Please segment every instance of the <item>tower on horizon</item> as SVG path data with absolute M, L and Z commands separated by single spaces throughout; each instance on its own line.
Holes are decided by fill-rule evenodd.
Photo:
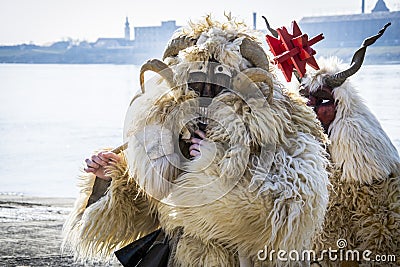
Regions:
M 129 24 L 128 17 L 126 17 L 125 28 L 125 40 L 128 40 L 129 42 L 130 38 L 130 28 Z
M 375 6 L 371 12 L 388 12 L 390 11 L 387 7 L 385 2 L 383 1 L 385 0 L 378 0 Z

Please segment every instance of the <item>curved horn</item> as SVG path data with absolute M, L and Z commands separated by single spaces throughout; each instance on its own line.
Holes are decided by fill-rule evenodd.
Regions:
M 243 38 L 241 46 L 240 44 L 240 49 L 241 53 L 243 56 L 245 58 L 256 67 L 263 69 L 267 71 L 268 71 L 269 67 L 269 61 L 268 57 L 262 47 L 256 42 L 255 41 L 248 38 Z
M 173 78 L 174 74 L 171 68 L 163 62 L 157 59 L 150 59 L 152 60 L 148 60 L 145 64 L 143 64 L 140 70 L 140 84 L 142 92 L 143 93 L 145 92 L 144 83 L 144 73 L 147 71 L 153 71 L 157 73 L 164 78 L 167 82 L 169 86 L 173 87 L 175 86 Z
M 164 58 L 176 56 L 179 52 L 180 51 L 188 47 L 192 46 L 196 44 L 197 40 L 186 36 L 182 36 L 173 39 L 169 42 L 164 52 L 162 60 L 166 59 Z
M 278 37 L 278 33 L 275 29 L 271 28 L 269 23 L 266 17 L 264 16 L 261 17 L 264 19 L 264 20 L 266 24 L 268 30 L 269 30 L 273 37 L 278 38 L 279 36 Z
M 244 70 L 236 75 L 235 78 L 234 83 L 234 87 L 239 88 L 239 84 L 243 83 L 244 81 L 248 79 L 252 81 L 253 83 L 262 82 L 266 83 L 270 89 L 269 94 L 267 99 L 269 103 L 271 103 L 273 95 L 273 81 L 269 72 L 263 69 L 259 68 L 250 68 Z M 246 79 L 241 78 L 241 75 L 244 75 L 248 78 Z M 246 86 L 247 88 L 247 83 Z
M 334 88 L 340 86 L 346 79 L 354 74 L 359 70 L 362 65 L 365 55 L 367 47 L 375 43 L 375 41 L 381 37 L 385 31 L 387 27 L 391 25 L 390 21 L 375 35 L 365 39 L 361 47 L 354 54 L 351 62 L 351 66 L 347 69 L 343 71 L 337 73 L 333 75 L 330 75 L 325 78 L 325 82 L 329 87 Z

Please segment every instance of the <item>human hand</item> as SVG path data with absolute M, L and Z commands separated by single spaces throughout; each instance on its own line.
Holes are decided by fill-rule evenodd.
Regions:
M 189 148 L 189 152 L 190 156 L 195 157 L 197 157 L 201 155 L 200 150 L 200 145 L 204 138 L 206 137 L 205 132 L 204 132 L 200 130 L 197 130 L 193 133 L 195 133 L 197 137 L 193 136 L 191 137 L 190 141 L 192 144 Z
M 87 165 L 84 169 L 85 172 L 94 174 L 101 179 L 106 180 L 111 180 L 111 178 L 107 177 L 105 173 L 106 169 L 106 166 L 117 163 L 121 160 L 120 156 L 112 152 L 111 152 L 104 151 L 97 154 L 92 155 L 90 159 L 86 159 L 85 161 Z

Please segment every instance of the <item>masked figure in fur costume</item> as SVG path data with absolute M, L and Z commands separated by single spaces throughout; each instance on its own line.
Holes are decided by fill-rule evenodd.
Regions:
M 268 57 L 257 41 L 257 33 L 228 16 L 226 22 L 221 23 L 206 17 L 204 21 L 191 24 L 174 35 L 164 53 L 163 60 L 150 60 L 141 67 L 142 92 L 134 98 L 127 114 L 124 137 L 128 145 L 121 160 L 116 159 L 106 174 L 112 180 L 106 192 L 100 199 L 92 196 L 97 185 L 93 174 L 82 177 L 82 194 L 64 227 L 65 245 L 69 244 L 79 258 L 109 257 L 113 251 L 160 227 L 170 237 L 175 236 L 177 229 L 183 229 L 172 258 L 172 266 L 237 266 L 241 265 L 270 266 L 307 266 L 307 262 L 258 261 L 257 254 L 264 248 L 302 251 L 310 246 L 311 238 L 321 226 L 328 201 L 328 187 L 327 160 L 324 147 L 326 137 L 315 115 L 302 98 L 284 90 L 270 70 Z M 147 69 L 161 74 L 160 82 L 152 84 L 144 83 L 144 73 Z M 206 109 L 208 119 L 200 122 L 194 113 Z M 101 158 L 108 160 L 108 153 Z
M 319 71 L 309 71 L 306 77 L 302 79 L 302 88 L 300 92 L 309 99 L 308 103 L 315 111 L 330 139 L 329 151 L 333 165 L 332 173 L 330 179 L 333 186 L 330 192 L 330 202 L 324 224 L 323 232 L 316 238 L 315 245 L 318 250 L 333 248 L 337 248 L 337 241 L 344 238 L 347 242 L 347 250 L 358 250 L 361 256 L 362 251 L 369 250 L 373 253 L 369 258 L 374 259 L 374 255 L 396 255 L 399 260 L 400 252 L 400 162 L 398 153 L 376 118 L 365 104 L 354 87 L 347 78 L 356 73 L 361 66 L 367 47 L 383 34 L 385 27 L 378 35 L 368 38 L 354 55 L 351 67 L 346 69 L 339 65 L 338 60 L 333 58 L 328 60 L 322 59 L 318 62 L 321 67 Z M 324 262 L 323 265 L 339 266 L 334 263 Z M 365 266 L 372 266 L 370 262 Z

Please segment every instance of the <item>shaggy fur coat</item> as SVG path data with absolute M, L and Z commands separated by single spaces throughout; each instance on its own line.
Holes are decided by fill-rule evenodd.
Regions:
M 311 246 L 311 239 L 321 227 L 328 202 L 328 161 L 324 145 L 326 137 L 313 111 L 306 106 L 303 98 L 285 91 L 271 73 L 271 85 L 258 82 L 257 87 L 262 94 L 243 98 L 231 91 L 217 96 L 207 108 L 213 119 L 207 127 L 206 138 L 201 146 L 201 157 L 194 160 L 183 161 L 176 143 L 181 135 L 188 131 L 184 117 L 199 106 L 195 94 L 186 88 L 187 72 L 185 63 L 215 59 L 237 71 L 253 67 L 241 56 L 239 46 L 244 37 L 257 38 L 245 25 L 228 18 L 228 22 L 220 23 L 207 18 L 203 21 L 192 25 L 176 33 L 198 39 L 196 45 L 181 51 L 176 58 L 168 58 L 164 61 L 177 68 L 174 79 L 181 85 L 171 90 L 162 83 L 147 85 L 147 91 L 134 100 L 128 112 L 125 137 L 129 144 L 124 154 L 124 161 L 108 169 L 112 181 L 107 193 L 95 203 L 86 208 L 93 183 L 94 176 L 86 175 L 82 178 L 82 194 L 64 227 L 64 244 L 70 246 L 78 258 L 109 257 L 113 251 L 160 227 L 172 237 L 177 228 L 183 227 L 183 234 L 179 240 L 174 258 L 174 266 L 238 266 L 238 252 L 251 260 L 255 266 L 306 266 L 310 263 L 296 262 L 258 261 L 257 253 L 264 248 L 302 251 Z M 270 94 L 269 85 L 273 90 L 272 101 L 265 101 Z
M 357 250 L 361 253 L 366 250 L 372 251 L 370 258 L 374 259 L 375 255 L 397 255 L 398 262 L 392 266 L 398 266 L 400 258 L 400 162 L 398 153 L 376 118 L 365 104 L 350 81 L 346 80 L 341 86 L 333 89 L 333 94 L 337 104 L 336 111 L 336 116 L 329 128 L 329 135 L 330 143 L 329 150 L 333 168 L 331 172 L 330 179 L 332 186 L 330 190 L 330 199 L 322 233 L 316 239 L 314 245 L 319 251 L 330 248 L 337 248 L 337 241 L 344 238 L 347 242 L 346 250 Z M 302 83 L 313 91 L 317 90 L 323 83 L 324 75 L 336 73 L 343 68 L 335 58 L 327 60 L 321 59 L 319 63 L 321 69 L 317 71 L 311 71 Z M 338 266 L 337 263 L 323 262 L 327 266 Z M 372 262 L 366 263 L 364 261 L 365 266 L 373 266 Z M 388 262 L 385 266 L 391 266 Z

